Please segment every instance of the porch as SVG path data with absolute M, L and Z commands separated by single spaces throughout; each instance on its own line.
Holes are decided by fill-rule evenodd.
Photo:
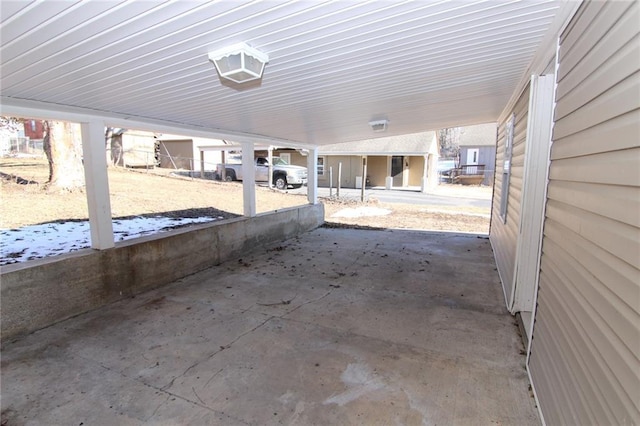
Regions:
M 482 236 L 390 230 L 380 231 L 320 228 L 289 240 L 276 242 L 159 288 L 59 323 L 2 347 L 2 419 L 10 424 L 222 424 L 227 425 L 310 424 L 540 424 L 525 369 L 524 349 L 513 317 L 507 313 L 488 238 Z

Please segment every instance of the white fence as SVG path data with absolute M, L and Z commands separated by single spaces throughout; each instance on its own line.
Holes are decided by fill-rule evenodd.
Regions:
M 13 156 L 23 154 L 39 156 L 44 155 L 43 143 L 43 139 L 31 139 L 27 137 L 14 137 L 4 134 L 0 136 L 0 156 L 3 157 Z

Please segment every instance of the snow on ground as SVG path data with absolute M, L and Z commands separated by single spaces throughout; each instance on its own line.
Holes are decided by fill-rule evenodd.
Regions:
M 384 216 L 390 214 L 391 210 L 373 207 L 360 207 L 356 208 L 349 208 L 343 209 L 333 214 L 332 217 L 347 217 L 351 218 L 371 216 Z
M 0 266 L 34 259 L 63 254 L 90 247 L 90 234 L 88 221 L 69 221 L 58 223 L 50 223 L 28 226 L 20 228 L 0 230 Z M 116 242 L 167 231 L 185 225 L 214 221 L 223 217 L 174 218 L 159 216 L 155 217 L 139 217 L 128 219 L 113 219 L 114 237 Z
M 419 211 L 421 212 L 441 214 L 454 215 L 471 216 L 476 217 L 489 218 L 492 216 L 488 213 L 475 213 L 463 211 L 448 210 L 440 209 L 433 209 L 430 208 L 426 209 L 420 209 Z

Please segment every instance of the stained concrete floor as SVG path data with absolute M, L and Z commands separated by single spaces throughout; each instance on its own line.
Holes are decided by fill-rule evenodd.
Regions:
M 2 425 L 279 425 L 530 425 L 540 423 L 530 394 L 521 340 L 514 320 L 506 311 L 488 239 L 471 236 L 405 231 L 376 231 L 321 228 L 291 240 L 257 249 L 238 259 L 185 278 L 170 285 L 63 322 L 2 347 Z

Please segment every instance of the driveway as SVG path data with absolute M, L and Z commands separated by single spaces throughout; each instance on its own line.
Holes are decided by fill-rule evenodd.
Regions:
M 387 190 L 382 187 L 365 188 L 365 199 L 374 198 L 383 203 L 397 203 L 418 205 L 449 206 L 490 208 L 492 192 L 491 187 L 464 187 L 460 185 L 453 185 L 448 184 L 439 186 L 424 193 L 420 192 L 420 187 L 412 187 Z M 361 189 L 341 188 L 339 197 L 352 200 L 361 200 Z M 317 189 L 319 197 L 330 197 L 330 188 L 322 187 Z M 287 192 L 305 194 L 308 190 L 304 187 L 297 189 L 291 189 Z M 332 188 L 331 195 L 336 196 L 336 189 Z
M 2 424 L 91 425 L 358 425 L 493 424 L 538 425 L 540 421 L 528 388 L 524 351 L 514 320 L 504 307 L 503 296 L 488 240 L 479 236 L 409 231 L 372 231 L 320 228 L 291 240 L 260 247 L 242 257 L 179 280 L 169 285 L 50 326 L 2 348 Z

